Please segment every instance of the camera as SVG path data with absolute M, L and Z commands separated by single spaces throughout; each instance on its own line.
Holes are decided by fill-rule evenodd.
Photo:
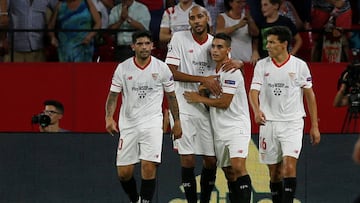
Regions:
M 38 124 L 43 127 L 47 127 L 51 122 L 51 118 L 47 115 L 43 113 L 39 113 L 41 114 L 35 115 L 33 116 L 31 122 L 33 124 Z
M 356 113 L 360 113 L 360 63 L 351 63 L 341 75 L 338 82 L 338 86 L 339 88 L 342 83 L 346 85 L 345 95 L 346 94 L 350 95 L 349 96 L 349 111 Z

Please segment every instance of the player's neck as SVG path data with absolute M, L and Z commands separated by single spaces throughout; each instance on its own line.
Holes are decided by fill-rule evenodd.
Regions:
M 179 5 L 181 9 L 185 11 L 186 10 L 192 5 L 193 1 L 190 1 L 186 2 L 180 2 Z
M 272 58 L 277 64 L 282 64 L 288 60 L 290 56 L 289 56 L 288 52 L 283 52 L 285 53 L 279 54 L 279 55 Z
M 206 39 L 207 41 L 208 35 L 206 31 L 205 31 L 201 33 L 197 33 L 191 30 L 193 36 L 196 41 L 201 43 L 205 41 Z
M 229 58 L 225 58 L 224 60 L 218 61 L 216 63 L 216 73 L 220 71 L 223 66 L 224 66 L 225 62 L 229 60 Z
M 150 57 L 144 58 L 139 57 L 135 57 L 135 61 L 137 65 L 143 68 L 149 63 L 150 59 Z

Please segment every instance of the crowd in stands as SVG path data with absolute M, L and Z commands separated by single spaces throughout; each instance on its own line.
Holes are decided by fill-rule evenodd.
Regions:
M 247 62 L 255 63 L 260 58 L 265 57 L 267 53 L 262 36 L 266 29 L 275 25 L 284 25 L 289 27 L 293 34 L 294 42 L 289 48 L 291 54 L 297 55 L 307 61 L 321 62 L 331 62 L 350 61 L 354 50 L 360 50 L 360 20 L 359 16 L 360 8 L 359 1 L 353 0 L 305 0 L 301 1 L 291 0 L 164 0 L 160 1 L 148 0 L 44 0 L 40 1 L 0 0 L 0 60 L 6 62 L 34 62 L 57 61 L 64 62 L 121 61 L 133 55 L 133 51 L 130 46 L 132 33 L 138 30 L 150 30 L 154 37 L 155 45 L 153 53 L 156 57 L 163 59 L 166 54 L 167 46 L 173 33 L 189 29 L 188 18 L 188 11 L 195 5 L 200 5 L 206 8 L 210 17 L 208 31 L 213 34 L 223 32 L 230 34 L 234 41 L 231 57 Z

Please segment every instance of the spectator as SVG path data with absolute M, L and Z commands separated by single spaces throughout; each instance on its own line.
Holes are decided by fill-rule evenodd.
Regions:
M 202 4 L 198 4 L 204 7 L 209 11 L 212 27 L 211 26 L 212 33 L 219 33 L 216 31 L 217 25 L 216 26 L 217 21 L 217 16 L 221 13 L 225 12 L 225 1 L 223 0 L 201 0 L 202 2 Z M 196 3 L 198 2 L 196 1 L 195 1 Z
M 291 31 L 294 39 L 294 43 L 289 53 L 294 56 L 300 48 L 302 44 L 302 40 L 298 32 L 296 27 L 289 18 L 279 15 L 280 4 L 282 0 L 261 0 L 261 7 L 264 18 L 265 16 L 265 20 L 262 24 L 258 25 L 260 32 L 258 39 L 254 40 L 255 45 L 253 47 L 255 52 L 253 55 L 252 62 L 255 63 L 259 58 L 263 58 L 269 55 L 266 48 L 266 41 L 265 32 L 269 29 L 274 26 L 280 25 L 288 27 Z M 291 47 L 291 42 L 288 46 Z
M 171 40 L 172 35 L 176 32 L 180 31 L 189 30 L 190 28 L 188 16 L 191 8 L 197 5 L 197 4 L 192 1 L 194 0 L 179 0 L 179 3 L 172 7 L 166 9 L 163 15 L 160 27 L 160 35 L 159 37 L 160 41 L 166 44 Z M 210 19 L 208 23 L 209 23 L 210 28 L 212 26 L 211 21 Z
M 304 24 L 303 23 L 298 14 L 297 11 L 291 2 L 292 1 L 286 0 L 282 0 L 282 2 L 280 6 L 279 13 L 281 15 L 287 17 L 295 24 L 297 29 L 299 30 L 303 29 Z
M 312 61 L 317 62 L 322 61 L 323 37 L 322 32 L 323 33 L 336 38 L 341 38 L 341 51 L 345 54 L 338 58 L 342 61 L 348 61 L 349 57 L 349 49 L 348 38 L 350 37 L 350 33 L 343 34 L 343 29 L 350 29 L 352 25 L 352 12 L 349 0 L 313 0 L 313 5 L 311 27 L 320 33 L 313 34 L 313 40 L 314 44 L 312 52 Z
M 9 21 L 7 9 L 7 0 L 0 0 L 0 29 L 7 29 Z M 6 39 L 7 32 L 3 31 L 1 32 L 0 33 L 0 60 L 2 63 L 4 55 L 7 53 L 8 49 Z
M 58 0 L 27 1 L 20 0 L 12 0 L 8 1 L 9 23 L 9 29 L 45 29 L 48 23 L 46 17 L 47 8 L 49 8 L 53 11 L 58 1 Z M 7 55 L 5 56 L 4 61 L 8 62 L 12 61 L 12 56 L 11 52 L 13 52 L 13 62 L 41 62 L 45 61 L 44 44 L 45 39 L 44 37 L 45 33 L 42 31 L 38 32 L 21 32 L 9 33 L 9 38 L 7 42 L 11 49 Z
M 221 13 L 217 18 L 217 25 L 216 32 L 219 33 L 223 32 L 231 36 L 232 40 L 231 55 L 232 58 L 241 60 L 246 62 L 250 62 L 252 57 L 252 37 L 259 35 L 259 31 L 253 19 L 250 14 L 250 11 L 246 7 L 246 0 L 225 0 L 226 13 Z
M 56 26 L 61 29 L 100 29 L 101 25 L 101 21 L 100 16 L 91 0 L 67 0 L 63 2 L 59 2 L 54 13 L 53 12 L 49 28 L 52 29 Z M 58 50 L 59 62 L 91 62 L 94 54 L 94 38 L 97 32 L 95 31 L 90 32 L 88 31 L 59 31 L 57 38 L 54 32 L 50 32 L 51 42 Z
M 117 31 L 117 45 L 115 49 L 115 60 L 121 62 L 133 56 L 133 51 L 130 45 L 131 45 L 132 41 L 131 37 L 135 30 L 148 30 L 151 18 L 148 8 L 145 5 L 134 0 L 121 0 L 121 3 L 113 7 L 110 13 L 109 20 L 109 28 L 119 30 L 117 29 L 121 29 L 134 30 L 132 31 Z
M 68 132 L 68 130 L 66 130 L 60 127 L 60 120 L 62 119 L 64 112 L 64 107 L 62 103 L 58 101 L 54 100 L 47 100 L 43 102 L 44 108 L 44 109 L 43 113 L 48 116 L 50 117 L 50 123 L 48 126 L 44 126 L 40 125 L 39 128 L 40 132 Z
M 94 5 L 95 5 L 96 9 L 99 13 L 101 17 L 101 27 L 102 29 L 106 29 L 108 27 L 109 21 L 109 13 L 107 9 L 102 1 L 103 0 L 92 0 Z

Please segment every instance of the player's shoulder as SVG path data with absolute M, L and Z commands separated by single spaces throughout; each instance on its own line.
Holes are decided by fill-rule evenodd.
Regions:
M 293 55 L 291 55 L 289 61 L 289 62 L 297 64 L 303 66 L 308 66 L 306 62 L 300 58 L 297 57 Z
M 182 31 L 178 31 L 174 33 L 173 34 L 172 38 L 183 37 L 187 37 L 192 36 L 190 31 L 188 30 L 184 30 Z

